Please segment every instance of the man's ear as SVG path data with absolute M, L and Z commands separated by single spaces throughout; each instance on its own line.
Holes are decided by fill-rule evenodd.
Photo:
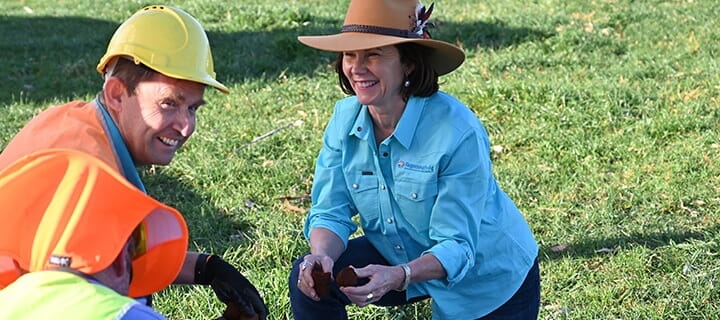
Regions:
M 104 85 L 104 101 L 107 108 L 114 111 L 120 111 L 123 104 L 123 100 L 127 98 L 126 87 L 122 80 L 116 77 L 111 77 L 107 79 Z

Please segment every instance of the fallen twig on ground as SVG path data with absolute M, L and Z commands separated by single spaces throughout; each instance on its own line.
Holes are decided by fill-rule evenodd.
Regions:
M 280 127 L 274 129 L 262 135 L 255 138 L 251 141 L 235 149 L 237 150 L 234 151 L 238 152 L 243 149 L 249 147 L 249 146 L 267 138 L 283 130 L 294 126 L 298 126 L 302 124 L 302 120 L 297 120 L 293 122 L 292 122 Z

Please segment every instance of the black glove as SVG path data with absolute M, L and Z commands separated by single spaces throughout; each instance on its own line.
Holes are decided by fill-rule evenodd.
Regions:
M 195 268 L 195 284 L 210 284 L 219 299 L 228 306 L 228 309 L 235 309 L 248 318 L 253 318 L 257 313 L 258 319 L 265 320 L 268 312 L 262 298 L 256 288 L 234 267 L 217 255 L 208 256 L 202 253 L 198 258 Z

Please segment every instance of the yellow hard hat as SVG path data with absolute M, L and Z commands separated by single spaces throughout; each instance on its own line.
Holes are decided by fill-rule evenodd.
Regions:
M 111 39 L 105 54 L 101 59 L 97 67 L 98 72 L 104 75 L 106 66 L 116 57 L 122 56 L 131 57 L 136 64 L 141 63 L 169 77 L 192 81 L 212 86 L 224 93 L 230 93 L 227 88 L 215 79 L 216 75 L 214 71 L 213 60 L 207 36 L 203 28 L 197 20 L 181 9 L 159 5 L 152 5 L 139 10 L 118 28 Z

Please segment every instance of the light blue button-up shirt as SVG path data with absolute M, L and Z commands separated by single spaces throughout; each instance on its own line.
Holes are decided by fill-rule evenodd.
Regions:
M 304 232 L 307 238 L 313 228 L 322 227 L 336 233 L 345 243 L 357 228 L 351 217 L 359 213 L 362 228 L 368 239 L 389 262 L 395 265 L 409 262 L 425 254 L 434 254 L 447 272 L 446 278 L 411 284 L 407 291 L 408 298 L 425 295 L 432 296 L 433 319 L 475 319 L 487 314 L 503 304 L 517 291 L 537 256 L 538 248 L 528 225 L 514 204 L 498 186 L 493 175 L 487 133 L 477 117 L 465 105 L 446 93 L 439 92 L 427 98 L 411 97 L 393 134 L 379 144 L 375 141 L 372 121 L 366 106 L 360 105 L 355 96 L 338 101 L 324 135 L 323 146 L 317 160 L 312 191 L 313 204 L 306 221 Z

